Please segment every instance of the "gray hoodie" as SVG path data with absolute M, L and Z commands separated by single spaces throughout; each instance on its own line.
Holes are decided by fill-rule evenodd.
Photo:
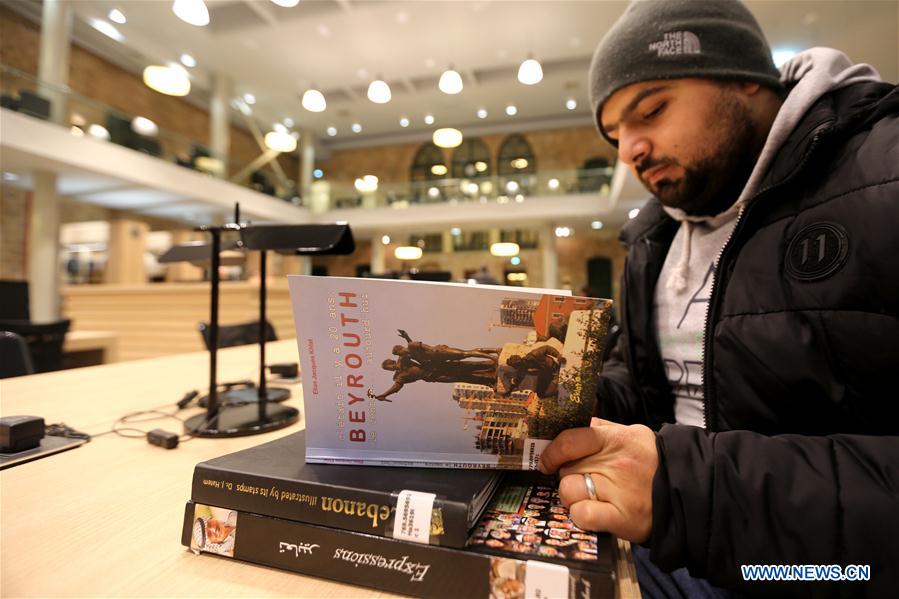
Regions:
M 754 195 L 773 158 L 808 109 L 824 94 L 861 81 L 881 81 L 878 72 L 867 64 L 853 65 L 846 55 L 834 49 L 818 47 L 807 50 L 797 55 L 781 68 L 781 81 L 791 90 L 777 114 L 755 167 L 739 197 L 729 209 L 715 216 L 691 216 L 678 209 L 665 207 L 665 211 L 681 224 L 668 253 L 656 288 L 655 305 L 656 329 L 667 376 L 676 397 L 675 416 L 678 423 L 704 427 L 702 373 L 702 345 L 706 312 L 711 291 L 715 265 L 746 204 Z

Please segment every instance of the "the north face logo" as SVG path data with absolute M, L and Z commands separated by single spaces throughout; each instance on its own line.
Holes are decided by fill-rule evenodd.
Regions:
M 675 31 L 666 33 L 663 39 L 649 44 L 648 50 L 651 52 L 655 51 L 658 57 L 688 54 L 701 54 L 701 46 L 699 38 L 693 33 L 688 31 Z

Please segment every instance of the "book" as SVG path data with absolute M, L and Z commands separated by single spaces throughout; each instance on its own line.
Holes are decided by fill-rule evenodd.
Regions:
M 536 469 L 541 451 L 562 429 L 588 425 L 594 406 L 596 385 L 601 366 L 600 357 L 609 322 L 612 301 L 553 294 L 522 288 L 359 278 L 289 276 L 289 282 L 301 364 L 308 462 L 456 468 Z
M 303 464 L 306 431 L 300 431 L 269 442 L 196 464 L 193 475 L 191 498 L 194 502 L 225 507 L 237 511 L 307 522 L 388 537 L 399 536 L 413 541 L 453 547 L 464 547 L 471 530 L 493 494 L 502 472 L 482 470 L 443 470 L 416 468 L 363 467 L 344 465 Z M 417 531 L 404 531 L 397 528 L 396 514 L 407 504 L 418 506 L 423 503 L 421 509 L 429 514 L 428 524 Z
M 514 473 L 500 488 L 471 537 L 469 548 L 458 549 L 419 544 L 191 502 L 187 502 L 181 543 L 197 553 L 208 553 L 314 576 L 418 597 L 494 597 L 506 599 L 530 597 L 612 597 L 614 593 L 615 540 L 609 535 L 582 531 L 573 525 L 565 508 L 559 504 L 555 481 Z

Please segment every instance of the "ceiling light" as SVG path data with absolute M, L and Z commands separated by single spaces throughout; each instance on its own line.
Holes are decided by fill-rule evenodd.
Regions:
M 376 79 L 369 84 L 367 95 L 369 100 L 375 103 L 382 104 L 388 103 L 391 99 L 391 91 L 388 84 L 384 81 L 380 79 Z
M 337 135 L 337 131 L 336 127 L 330 126 L 329 126 L 326 131 L 327 135 L 333 137 Z
M 324 38 L 329 38 L 331 35 L 331 29 L 327 25 L 323 24 L 319 24 L 317 28 L 320 35 Z
M 486 118 L 488 114 L 486 109 L 480 108 L 477 112 L 477 118 L 482 119 Z
M 203 0 L 174 0 L 172 7 L 173 12 L 182 20 L 194 26 L 204 26 L 209 24 L 210 20 L 207 6 Z
M 288 130 L 286 126 L 282 123 L 274 123 L 273 126 L 273 130 L 279 133 L 282 133 L 287 134 Z
M 363 130 L 361 124 L 357 123 L 353 123 L 351 126 L 351 130 L 355 133 L 359 133 Z
M 503 257 L 514 256 L 518 254 L 520 250 L 518 243 L 504 242 L 495 243 L 490 246 L 490 253 L 494 256 Z
M 93 19 L 89 19 L 89 23 L 93 28 L 114 40 L 122 43 L 125 39 L 123 35 L 111 24 L 104 20 L 91 18 Z
M 197 63 L 194 57 L 188 54 L 184 53 L 180 55 L 180 60 L 183 65 L 190 68 L 196 67 Z
M 142 116 L 136 116 L 131 122 L 131 127 L 133 131 L 141 135 L 148 136 L 156 136 L 159 131 L 158 127 L 154 121 Z
M 416 260 L 422 258 L 422 248 L 415 246 L 399 246 L 394 251 L 394 255 L 397 259 L 404 260 Z
M 456 236 L 462 235 L 461 234 L 461 228 L 457 227 L 452 227 L 450 230 L 451 235 Z
M 15 181 L 19 180 L 20 177 L 16 174 L 11 172 L 4 172 L 3 175 L 3 180 L 8 181 Z
M 482 161 L 478 161 L 476 162 L 475 163 L 475 168 L 477 172 L 484 172 L 487 170 L 488 166 L 486 162 Z
M 515 193 L 521 188 L 518 182 L 514 180 L 511 180 L 506 183 L 505 188 L 508 193 Z
M 450 68 L 443 72 L 439 80 L 438 87 L 443 92 L 451 95 L 460 93 L 463 89 L 463 82 L 459 73 L 450 66 Z
M 243 95 L 244 102 L 249 105 L 252 105 L 256 103 L 256 98 L 253 94 L 247 93 Z
M 511 166 L 516 169 L 523 169 L 527 167 L 528 163 L 527 159 L 523 158 L 516 158 L 511 161 Z
M 639 214 L 640 210 L 639 208 L 634 208 L 629 211 L 628 215 L 629 219 L 634 219 Z
M 506 106 L 505 111 L 508 116 L 514 116 L 517 114 L 518 110 L 516 106 L 514 105 L 510 105 Z
M 391 239 L 389 235 L 383 235 L 381 239 L 381 241 L 383 245 L 387 245 L 390 244 Z
M 295 123 L 293 119 L 289 117 L 285 117 L 282 122 L 286 127 L 291 128 L 295 125 Z
M 366 175 L 361 178 L 357 178 L 354 183 L 355 189 L 361 193 L 368 192 L 373 192 L 377 190 L 379 179 L 373 175 Z
M 518 80 L 522 83 L 528 85 L 533 85 L 538 83 L 542 80 L 543 76 L 542 68 L 539 62 L 533 58 L 529 58 L 521 63 L 518 73 Z
M 788 61 L 794 57 L 797 53 L 795 50 L 787 48 L 776 48 L 772 50 L 772 57 L 775 67 L 779 68 Z
M 119 24 L 126 24 L 127 20 L 124 14 L 118 9 L 112 9 L 108 14 L 108 18 L 112 21 Z
M 301 0 L 272 0 L 272 2 L 279 6 L 286 8 L 291 8 L 297 6 Z
M 266 147 L 273 151 L 282 152 L 291 152 L 295 150 L 297 146 L 297 140 L 292 136 L 285 132 L 275 130 L 267 133 L 265 136 L 264 140 Z
M 316 89 L 309 89 L 304 92 L 302 99 L 302 106 L 307 110 L 311 112 L 322 112 L 326 110 L 326 100 L 322 92 Z
M 480 190 L 478 184 L 474 182 L 470 182 L 464 187 L 466 192 L 470 195 L 476 195 Z
M 428 190 L 428 195 L 431 199 L 439 197 L 440 194 L 440 190 L 436 187 L 430 187 Z
M 595 230 L 599 230 L 603 228 L 603 223 L 600 221 L 592 221 L 591 224 L 591 228 Z
M 560 184 L 559 180 L 555 178 L 551 178 L 548 182 L 548 188 L 551 190 L 556 190 L 558 189 Z
M 513 256 L 510 260 L 510 263 L 515 266 L 519 266 L 521 262 L 521 258 L 517 256 Z
M 459 146 L 463 140 L 463 133 L 457 129 L 451 128 L 441 128 L 434 131 L 432 138 L 434 144 L 443 148 L 454 148 Z
M 409 119 L 405 117 L 402 117 L 399 122 L 400 126 L 404 128 L 408 127 L 410 123 Z
M 447 174 L 448 170 L 446 165 L 440 164 L 436 164 L 431 166 L 431 173 L 437 176 L 443 176 Z
M 424 118 L 424 122 L 429 125 L 431 125 L 435 122 L 435 118 L 432 114 L 427 114 Z
M 88 130 L 88 134 L 98 139 L 109 140 L 110 136 L 109 132 L 106 128 L 101 125 L 94 123 L 89 126 Z
M 324 173 L 322 169 L 318 168 L 317 168 L 313 170 L 313 174 L 314 178 L 319 179 L 323 178 L 324 177 Z
M 173 96 L 186 96 L 190 91 L 191 87 L 189 79 L 184 71 L 179 69 L 175 69 L 168 66 L 152 65 L 145 68 L 143 72 L 143 82 L 152 89 L 160 93 Z
M 555 235 L 560 238 L 567 237 L 571 236 L 572 231 L 569 227 L 561 226 L 555 228 Z
M 573 98 L 570 98 L 566 101 L 565 105 L 568 110 L 572 110 L 576 109 L 577 105 L 577 101 Z
M 399 24 L 406 25 L 409 21 L 409 16 L 408 12 L 404 11 L 400 11 L 396 13 L 396 20 Z

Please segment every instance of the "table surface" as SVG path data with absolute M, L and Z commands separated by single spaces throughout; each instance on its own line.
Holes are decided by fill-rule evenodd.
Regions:
M 179 544 L 185 502 L 189 498 L 193 467 L 198 462 L 266 442 L 304 427 L 302 418 L 297 425 L 262 435 L 225 439 L 191 439 L 172 451 L 150 445 L 144 440 L 105 434 L 80 447 L 0 472 L 0 593 L 4 597 L 115 597 L 248 596 L 385 597 L 393 595 L 230 560 L 194 555 Z M 205 389 L 208 377 L 208 354 L 201 352 L 0 380 L 0 415 L 38 415 L 48 423 L 63 423 L 94 436 L 109 430 L 118 418 L 136 410 L 158 409 L 174 411 L 174 403 L 192 389 Z M 258 349 L 254 346 L 224 349 L 219 354 L 219 381 L 255 379 L 258 374 Z M 267 344 L 267 362 L 298 361 L 295 339 Z M 619 593 L 620 597 L 639 597 L 632 564 L 621 559 Z M 156 428 L 180 432 L 181 424 L 172 418 L 139 424 L 145 430 Z M 287 403 L 302 410 L 300 385 L 287 385 L 294 395 Z M 196 407 L 178 412 L 181 418 L 202 412 Z M 626 555 L 629 547 L 622 543 L 619 549 Z
M 90 330 L 86 331 L 70 331 L 65 335 L 63 351 L 67 353 L 96 350 L 100 350 L 104 351 L 104 359 L 105 363 L 109 363 L 117 361 L 118 353 L 118 347 L 120 339 L 118 334 L 110 331 L 97 331 Z

